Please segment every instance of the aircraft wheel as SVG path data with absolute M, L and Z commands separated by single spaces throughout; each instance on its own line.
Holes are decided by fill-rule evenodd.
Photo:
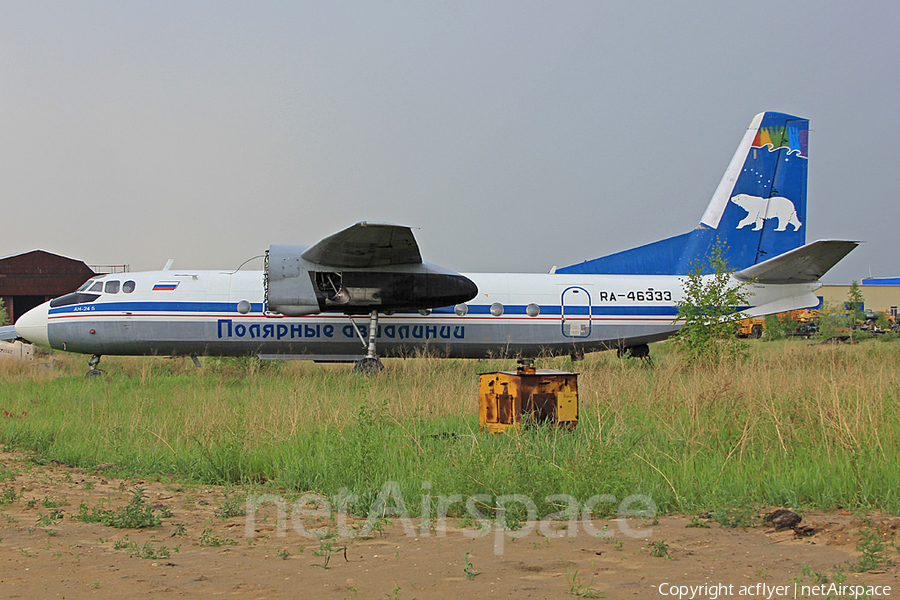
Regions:
M 649 357 L 650 351 L 648 344 L 642 344 L 640 345 L 632 346 L 627 349 L 629 356 L 636 358 L 640 358 Z
M 91 356 L 91 357 L 88 363 L 89 365 L 89 370 L 85 377 L 91 377 L 100 376 L 104 374 L 104 372 L 96 367 L 100 364 L 101 355 L 95 354 Z
M 366 357 L 356 362 L 352 370 L 353 373 L 359 374 L 371 377 L 385 369 L 380 359 L 376 358 Z

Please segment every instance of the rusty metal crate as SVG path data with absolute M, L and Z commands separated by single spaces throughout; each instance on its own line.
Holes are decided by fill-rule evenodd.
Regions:
M 540 370 L 525 366 L 516 370 L 479 374 L 479 422 L 482 429 L 494 433 L 503 432 L 530 424 L 549 424 L 574 429 L 577 423 L 578 411 L 577 374 L 554 370 Z

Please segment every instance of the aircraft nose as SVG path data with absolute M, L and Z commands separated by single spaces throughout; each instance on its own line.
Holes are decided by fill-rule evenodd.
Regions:
M 50 347 L 48 329 L 49 301 L 38 306 L 27 312 L 18 319 L 15 324 L 16 334 L 32 343 Z

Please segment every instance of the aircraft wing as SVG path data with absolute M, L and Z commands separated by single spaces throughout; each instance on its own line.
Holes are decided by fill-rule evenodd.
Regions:
M 14 326 L 10 325 L 11 326 L 6 326 L 0 327 L 0 340 L 6 341 L 15 339 L 18 337 Z
M 409 227 L 385 223 L 360 222 L 323 239 L 303 252 L 302 258 L 310 262 L 336 267 L 349 268 L 368 268 L 423 263 L 418 245 Z
M 734 273 L 735 277 L 742 280 L 754 280 L 763 284 L 811 283 L 816 281 L 852 250 L 859 245 L 859 241 L 833 240 L 821 240 L 802 246 Z

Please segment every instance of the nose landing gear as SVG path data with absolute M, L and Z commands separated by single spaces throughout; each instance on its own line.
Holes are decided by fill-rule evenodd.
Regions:
M 376 340 L 378 325 L 378 311 L 372 309 L 370 319 L 367 352 L 366 356 L 356 362 L 352 370 L 353 373 L 362 374 L 368 376 L 372 376 L 385 369 L 376 353 Z M 357 333 L 362 340 L 362 335 L 357 327 Z M 356 326 L 351 317 L 351 322 Z
M 105 375 L 105 371 L 97 368 L 101 359 L 101 355 L 95 354 L 91 356 L 91 357 L 88 363 L 89 367 L 89 371 L 84 375 L 87 377 L 93 377 Z

